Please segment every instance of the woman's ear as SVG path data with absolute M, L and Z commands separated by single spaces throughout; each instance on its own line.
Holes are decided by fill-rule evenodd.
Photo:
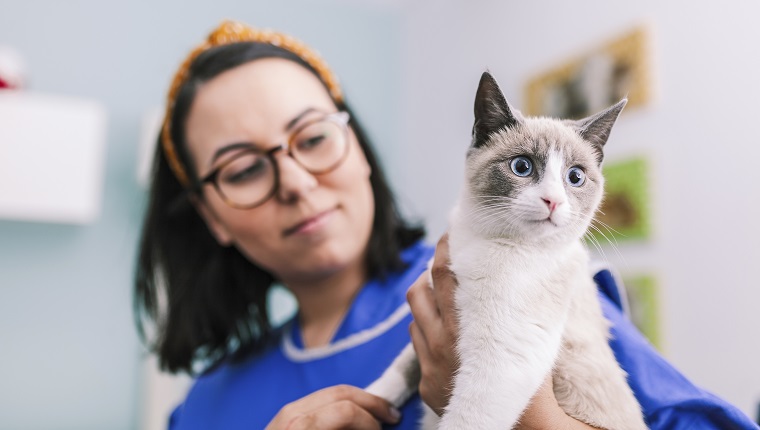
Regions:
M 220 245 L 225 247 L 233 245 L 232 236 L 221 221 L 217 218 L 216 214 L 212 211 L 204 201 L 196 196 L 191 196 L 190 200 L 198 213 L 205 222 L 209 230 Z

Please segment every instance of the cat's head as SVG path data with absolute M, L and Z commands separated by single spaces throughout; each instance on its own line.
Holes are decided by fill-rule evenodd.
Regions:
M 478 233 L 490 238 L 501 238 L 526 242 L 542 242 L 565 241 L 580 238 L 585 232 L 602 200 L 604 179 L 602 173 L 603 148 L 609 137 L 613 125 L 628 100 L 624 99 L 604 111 L 578 121 L 527 117 L 509 105 L 493 77 L 486 71 L 481 78 L 475 101 L 475 118 L 472 143 L 467 155 L 466 214 Z

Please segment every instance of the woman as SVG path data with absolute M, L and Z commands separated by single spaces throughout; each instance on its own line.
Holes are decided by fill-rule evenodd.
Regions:
M 433 250 L 420 242 L 424 231 L 405 222 L 399 214 L 383 174 L 358 121 L 345 102 L 340 87 L 327 65 L 304 45 L 285 35 L 254 30 L 237 23 L 225 22 L 186 59 L 171 86 L 142 238 L 135 293 L 135 309 L 142 334 L 143 321 L 156 324 L 155 348 L 163 368 L 170 371 L 203 371 L 183 404 L 172 414 L 171 429 L 241 428 L 379 428 L 380 423 L 414 429 L 420 398 L 415 398 L 399 411 L 360 389 L 374 380 L 411 338 L 420 357 L 423 377 L 419 387 L 422 399 L 439 413 L 445 408 L 447 388 L 457 365 L 451 348 L 456 331 L 450 294 L 456 283 L 447 269 L 447 243 L 440 241 L 433 270 L 434 290 L 430 289 L 424 270 Z M 744 423 L 736 410 L 690 385 L 645 344 L 609 297 L 617 291 L 608 271 L 597 274 L 606 314 L 615 325 L 615 353 L 631 375 L 631 383 L 651 424 L 669 427 L 698 422 Z M 548 379 L 521 421 L 524 428 L 590 428 L 565 415 L 557 404 Z M 268 321 L 265 296 L 276 281 L 292 291 L 299 304 L 298 316 L 283 328 L 272 329 Z M 657 364 L 662 380 L 650 381 L 638 368 Z M 713 412 L 693 415 L 693 402 L 710 406 Z M 678 399 L 660 392 L 680 392 Z

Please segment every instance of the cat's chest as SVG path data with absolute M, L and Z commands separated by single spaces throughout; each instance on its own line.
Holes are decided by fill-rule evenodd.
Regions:
M 471 290 L 480 296 L 496 299 L 502 296 L 519 295 L 548 295 L 557 300 L 570 293 L 579 280 L 585 276 L 587 265 L 587 255 L 580 245 L 571 244 L 567 246 L 550 249 L 524 248 L 509 246 L 484 240 L 471 240 L 451 243 L 451 267 L 460 284 L 460 289 Z

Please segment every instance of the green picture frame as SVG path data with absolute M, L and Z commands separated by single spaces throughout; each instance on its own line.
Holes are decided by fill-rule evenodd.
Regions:
M 603 246 L 608 244 L 617 245 L 621 242 L 650 239 L 652 233 L 650 207 L 650 169 L 648 160 L 644 157 L 637 157 L 607 164 L 603 168 L 603 174 L 605 178 L 605 197 L 588 233 L 592 240 Z

